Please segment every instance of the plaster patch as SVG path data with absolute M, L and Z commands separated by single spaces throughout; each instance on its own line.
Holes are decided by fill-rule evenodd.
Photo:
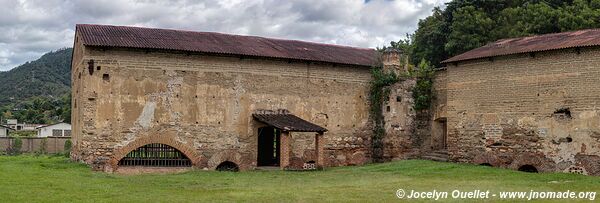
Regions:
M 141 127 L 142 126 L 145 129 L 150 127 L 154 118 L 154 114 L 156 107 L 156 102 L 152 102 L 152 101 L 146 103 L 142 112 L 138 118 L 137 121 Z

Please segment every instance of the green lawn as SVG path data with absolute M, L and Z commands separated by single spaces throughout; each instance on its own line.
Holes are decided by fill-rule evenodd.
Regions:
M 320 202 L 324 201 L 347 202 L 383 202 L 401 201 L 394 195 L 398 189 L 424 191 L 478 190 L 489 190 L 493 193 L 501 191 L 589 191 L 600 192 L 600 177 L 557 173 L 535 174 L 464 164 L 443 163 L 418 160 L 411 160 L 355 167 L 338 167 L 315 172 L 267 171 L 232 172 L 194 171 L 178 174 L 134 175 L 127 176 L 93 172 L 85 165 L 74 163 L 63 157 L 33 156 L 0 156 L 0 202 L 198 202 L 203 201 L 232 202 Z M 450 198 L 445 200 L 460 201 L 464 200 Z

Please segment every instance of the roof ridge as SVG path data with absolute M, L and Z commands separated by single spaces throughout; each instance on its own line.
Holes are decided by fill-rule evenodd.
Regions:
M 600 31 L 600 28 L 590 28 L 588 29 L 576 30 L 561 32 L 552 33 L 538 34 L 531 35 L 518 37 L 508 38 L 499 39 L 493 42 L 492 42 L 488 44 L 493 44 L 501 41 L 518 40 L 524 39 L 527 38 L 532 38 L 545 37 L 555 35 L 565 35 L 571 33 L 579 32 L 596 31 Z
M 133 48 L 152 49 L 175 50 L 210 53 L 265 57 L 289 59 L 352 65 L 366 66 L 371 67 L 375 59 L 375 49 L 297 40 L 272 38 L 248 35 L 241 35 L 213 32 L 190 31 L 164 28 L 151 28 L 115 25 L 85 24 L 76 24 L 76 31 L 81 37 L 83 45 L 88 46 Z
M 296 39 L 288 39 L 272 37 L 266 37 L 254 35 L 249 35 L 233 34 L 214 31 L 195 31 L 187 30 L 172 28 L 165 28 L 145 27 L 137 26 L 117 25 L 95 24 L 76 24 L 76 26 L 92 26 L 115 27 L 129 28 L 140 29 L 158 30 L 173 31 L 191 33 L 204 33 L 224 35 L 238 37 L 248 37 L 264 39 L 271 40 L 285 41 L 292 42 L 298 42 L 312 44 L 330 46 L 338 47 L 355 49 L 364 50 L 374 50 L 376 49 L 370 48 L 357 47 L 348 45 L 332 44 L 319 42 L 307 41 Z M 103 35 L 92 34 L 98 36 L 105 36 Z M 160 39 L 158 38 L 146 38 L 149 39 Z M 190 41 L 188 40 L 179 40 L 182 41 Z
M 600 46 L 600 28 L 592 28 L 588 29 L 577 30 L 555 33 L 550 33 L 520 37 L 500 39 L 480 47 L 475 48 L 442 61 L 442 63 L 456 62 L 461 61 L 491 57 L 526 53 L 564 49 L 581 47 Z

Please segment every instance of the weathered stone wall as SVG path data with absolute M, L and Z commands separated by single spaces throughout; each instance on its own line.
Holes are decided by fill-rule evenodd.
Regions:
M 414 79 L 405 79 L 389 87 L 390 91 L 389 98 L 385 102 L 382 109 L 384 117 L 385 124 L 384 128 L 386 133 L 383 139 L 383 156 L 384 160 L 394 160 L 412 158 L 417 157 L 420 153 L 420 146 L 422 145 L 422 141 L 416 133 L 418 125 L 416 118 L 416 113 L 413 108 L 414 102 L 412 95 L 412 90 L 416 82 Z
M 409 139 L 413 142 L 410 146 L 411 154 L 406 158 L 419 158 L 431 152 L 438 151 L 444 151 L 447 147 L 445 143 L 446 137 L 445 138 L 444 126 L 447 120 L 446 117 L 446 83 L 447 74 L 446 69 L 437 69 L 433 81 L 433 87 L 434 97 L 431 105 L 429 109 L 422 110 L 414 112 L 412 125 L 413 131 L 409 136 L 405 136 L 405 139 Z
M 382 59 L 383 71 L 389 73 L 393 73 L 400 77 L 400 81 L 388 87 L 389 94 L 381 108 L 383 117 L 385 134 L 382 140 L 383 146 L 383 161 L 397 160 L 417 157 L 420 153 L 420 147 L 423 141 L 417 132 L 419 124 L 416 118 L 417 114 L 413 108 L 414 104 L 414 100 L 412 95 L 412 91 L 416 83 L 415 78 L 407 78 L 403 77 L 408 73 L 408 60 L 407 56 L 402 54 L 400 50 L 388 49 L 383 52 Z
M 436 70 L 433 82 L 434 99 L 433 99 L 431 107 L 427 111 L 418 112 L 417 117 L 420 127 L 418 127 L 418 133 L 424 141 L 421 147 L 423 154 L 428 152 L 440 150 L 445 150 L 447 146 L 444 128 L 445 128 L 447 121 L 447 70 L 444 68 Z M 423 123 L 427 123 L 424 126 Z
M 451 159 L 462 162 L 487 163 L 496 166 L 517 169 L 524 165 L 532 165 L 540 171 L 572 171 L 600 175 L 600 97 L 600 48 L 580 48 L 499 57 L 449 64 L 445 72 L 447 104 L 445 108 L 439 105 L 435 117 L 441 117 L 446 113 L 448 124 L 448 149 Z
M 258 127 L 264 126 L 252 118 L 251 114 L 258 109 L 286 109 L 299 117 L 329 129 L 325 134 L 324 157 L 325 166 L 361 164 L 369 161 L 370 135 L 367 94 L 370 77 L 370 68 L 296 61 L 207 55 L 173 52 L 163 52 L 128 49 L 103 49 L 78 46 L 76 42 L 73 66 L 73 134 L 74 144 L 73 159 L 80 160 L 92 165 L 98 170 L 113 171 L 120 159 L 133 149 L 142 145 L 157 142 L 168 144 L 179 149 L 192 159 L 196 167 L 213 169 L 222 161 L 231 161 L 239 165 L 242 170 L 256 167 Z M 292 160 L 310 161 L 315 159 L 315 133 L 292 133 Z M 94 60 L 93 73 L 88 71 L 88 63 Z

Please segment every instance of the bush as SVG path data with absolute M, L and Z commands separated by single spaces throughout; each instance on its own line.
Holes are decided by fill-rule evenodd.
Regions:
M 71 140 L 66 140 L 64 144 L 64 153 L 66 157 L 69 157 L 70 155 L 71 150 L 72 146 L 72 144 Z
M 47 138 L 43 138 L 41 141 L 39 150 L 35 153 L 39 155 L 47 154 Z
M 428 109 L 431 105 L 432 100 L 434 99 L 433 84 L 433 80 L 435 72 L 432 66 L 426 60 L 422 60 L 415 70 L 411 73 L 417 80 L 416 86 L 413 88 L 414 108 L 416 110 L 424 110 Z
M 19 137 L 15 137 L 14 136 L 13 141 L 8 151 L 8 154 L 11 155 L 17 155 L 21 154 L 22 142 L 21 138 Z

